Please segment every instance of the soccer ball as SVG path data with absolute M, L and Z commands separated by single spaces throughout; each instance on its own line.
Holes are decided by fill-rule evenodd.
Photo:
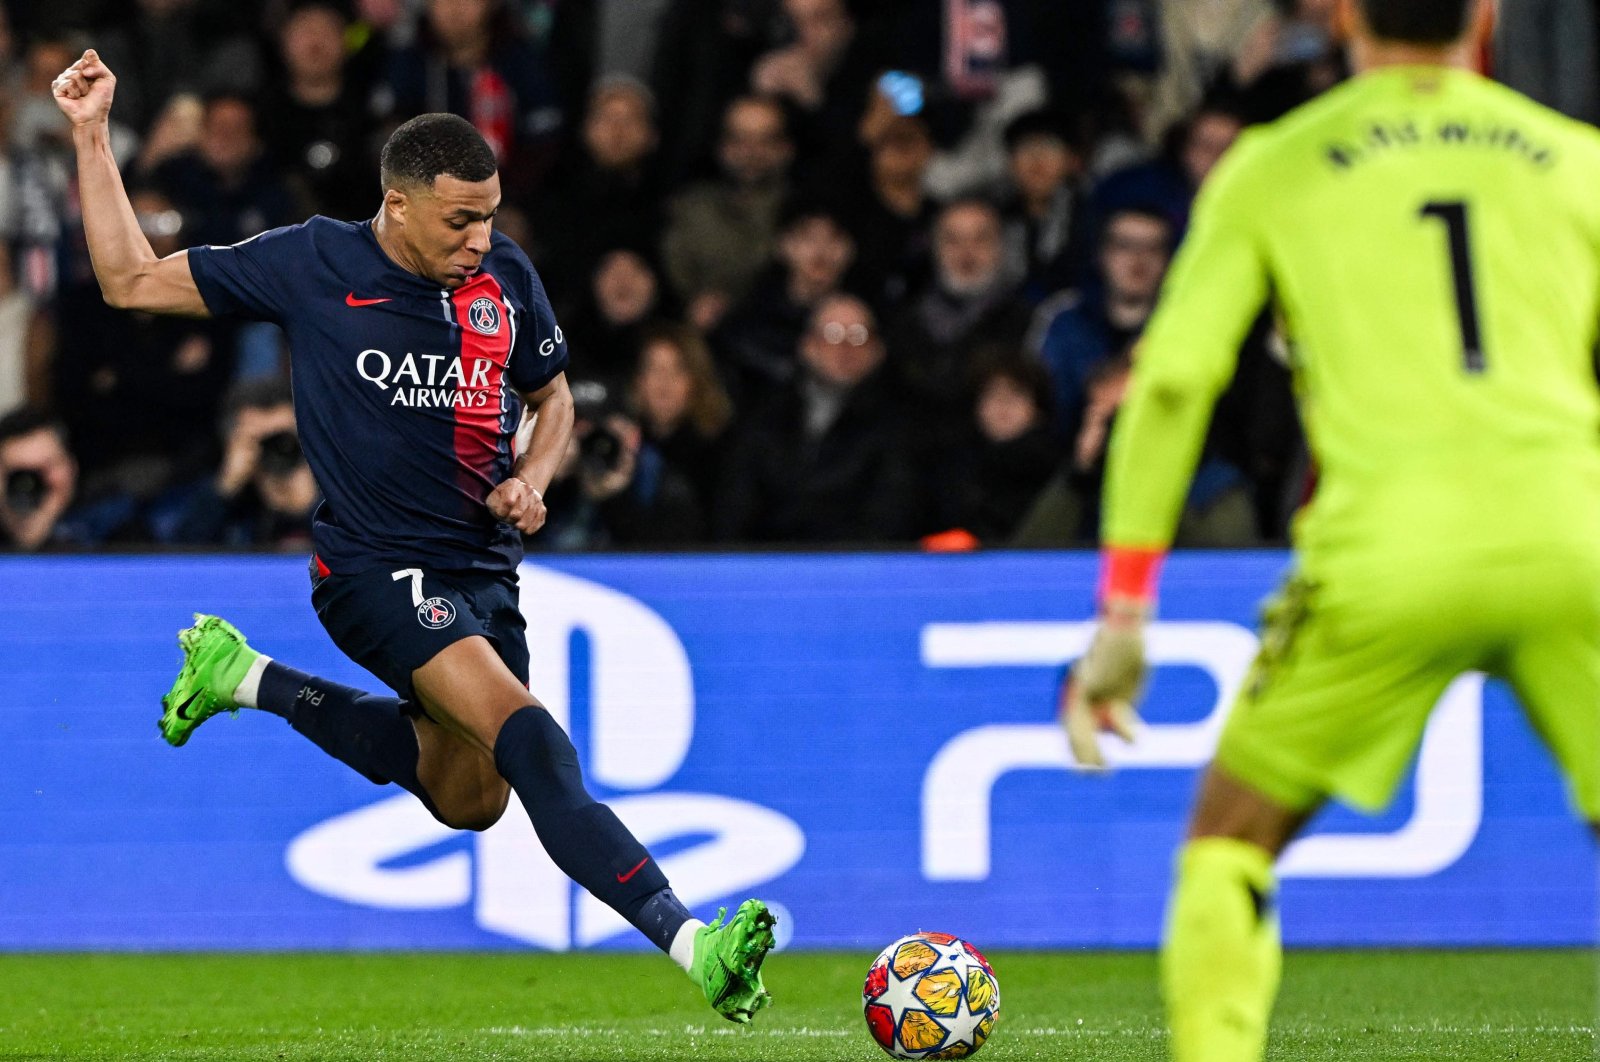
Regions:
M 1000 1005 L 998 982 L 992 967 L 980 952 L 970 944 L 949 934 L 923 932 L 900 938 L 883 950 L 870 967 L 863 990 L 865 1018 L 873 1039 L 893 1057 L 903 1059 L 956 1059 L 970 1057 L 985 1043 L 997 1019 Z

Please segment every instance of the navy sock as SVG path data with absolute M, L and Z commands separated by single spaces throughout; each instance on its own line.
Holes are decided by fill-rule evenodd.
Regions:
M 417 778 L 419 748 L 414 725 L 402 710 L 404 702 L 396 698 L 379 696 L 314 677 L 272 660 L 263 671 L 257 698 L 259 708 L 285 718 L 293 728 L 334 757 L 377 784 L 394 782 L 418 797 L 435 815 L 436 809 Z
M 667 879 L 650 855 L 607 806 L 594 800 L 585 788 L 574 747 L 563 730 L 543 708 L 529 705 L 513 714 L 502 727 L 494 748 L 496 768 L 517 793 L 545 850 L 565 874 L 627 919 L 663 951 L 669 951 L 674 936 L 690 915 L 669 889 Z

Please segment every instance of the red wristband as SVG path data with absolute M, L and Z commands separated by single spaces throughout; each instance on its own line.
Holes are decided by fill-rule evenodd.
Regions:
M 1111 597 L 1132 598 L 1146 602 L 1155 600 L 1161 567 L 1166 555 L 1164 549 L 1121 547 L 1103 547 L 1098 599 L 1102 604 Z

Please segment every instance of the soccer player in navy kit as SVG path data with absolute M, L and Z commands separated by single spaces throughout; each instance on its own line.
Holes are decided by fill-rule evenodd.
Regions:
M 675 958 L 723 1016 L 744 1023 L 770 1000 L 759 976 L 774 920 L 761 901 L 746 900 L 728 923 L 692 920 L 654 861 L 609 808 L 587 794 L 571 741 L 527 689 L 529 661 L 515 583 L 523 533 L 537 532 L 547 517 L 542 496 L 566 448 L 574 414 L 565 378 L 568 350 L 535 270 L 514 243 L 491 229 L 501 192 L 493 153 L 470 123 L 449 114 L 424 115 L 399 127 L 382 151 L 382 207 L 371 222 L 347 223 L 319 217 L 227 247 L 198 247 L 158 260 L 139 228 L 110 149 L 108 119 L 116 79 L 91 49 L 54 81 L 54 96 L 73 126 L 85 232 L 105 300 L 120 308 L 200 317 L 227 314 L 277 322 L 288 334 L 300 441 L 326 499 L 314 518 L 313 605 L 336 645 L 395 691 L 397 698 L 368 694 L 298 672 L 251 649 L 231 624 L 207 615 L 179 635 L 186 663 L 163 703 L 162 732 L 175 746 L 216 713 L 249 706 L 280 715 L 317 745 L 377 783 L 399 783 L 448 826 L 482 831 L 497 821 L 515 790 L 553 862 Z M 537 416 L 525 453 L 514 459 L 511 445 L 525 408 Z

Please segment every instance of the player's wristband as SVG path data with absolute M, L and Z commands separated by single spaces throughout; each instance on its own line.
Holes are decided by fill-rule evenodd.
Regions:
M 1102 551 L 1101 575 L 1097 598 L 1101 606 L 1114 599 L 1131 600 L 1148 604 L 1155 600 L 1161 567 L 1166 555 L 1163 549 L 1140 548 L 1107 546 Z

